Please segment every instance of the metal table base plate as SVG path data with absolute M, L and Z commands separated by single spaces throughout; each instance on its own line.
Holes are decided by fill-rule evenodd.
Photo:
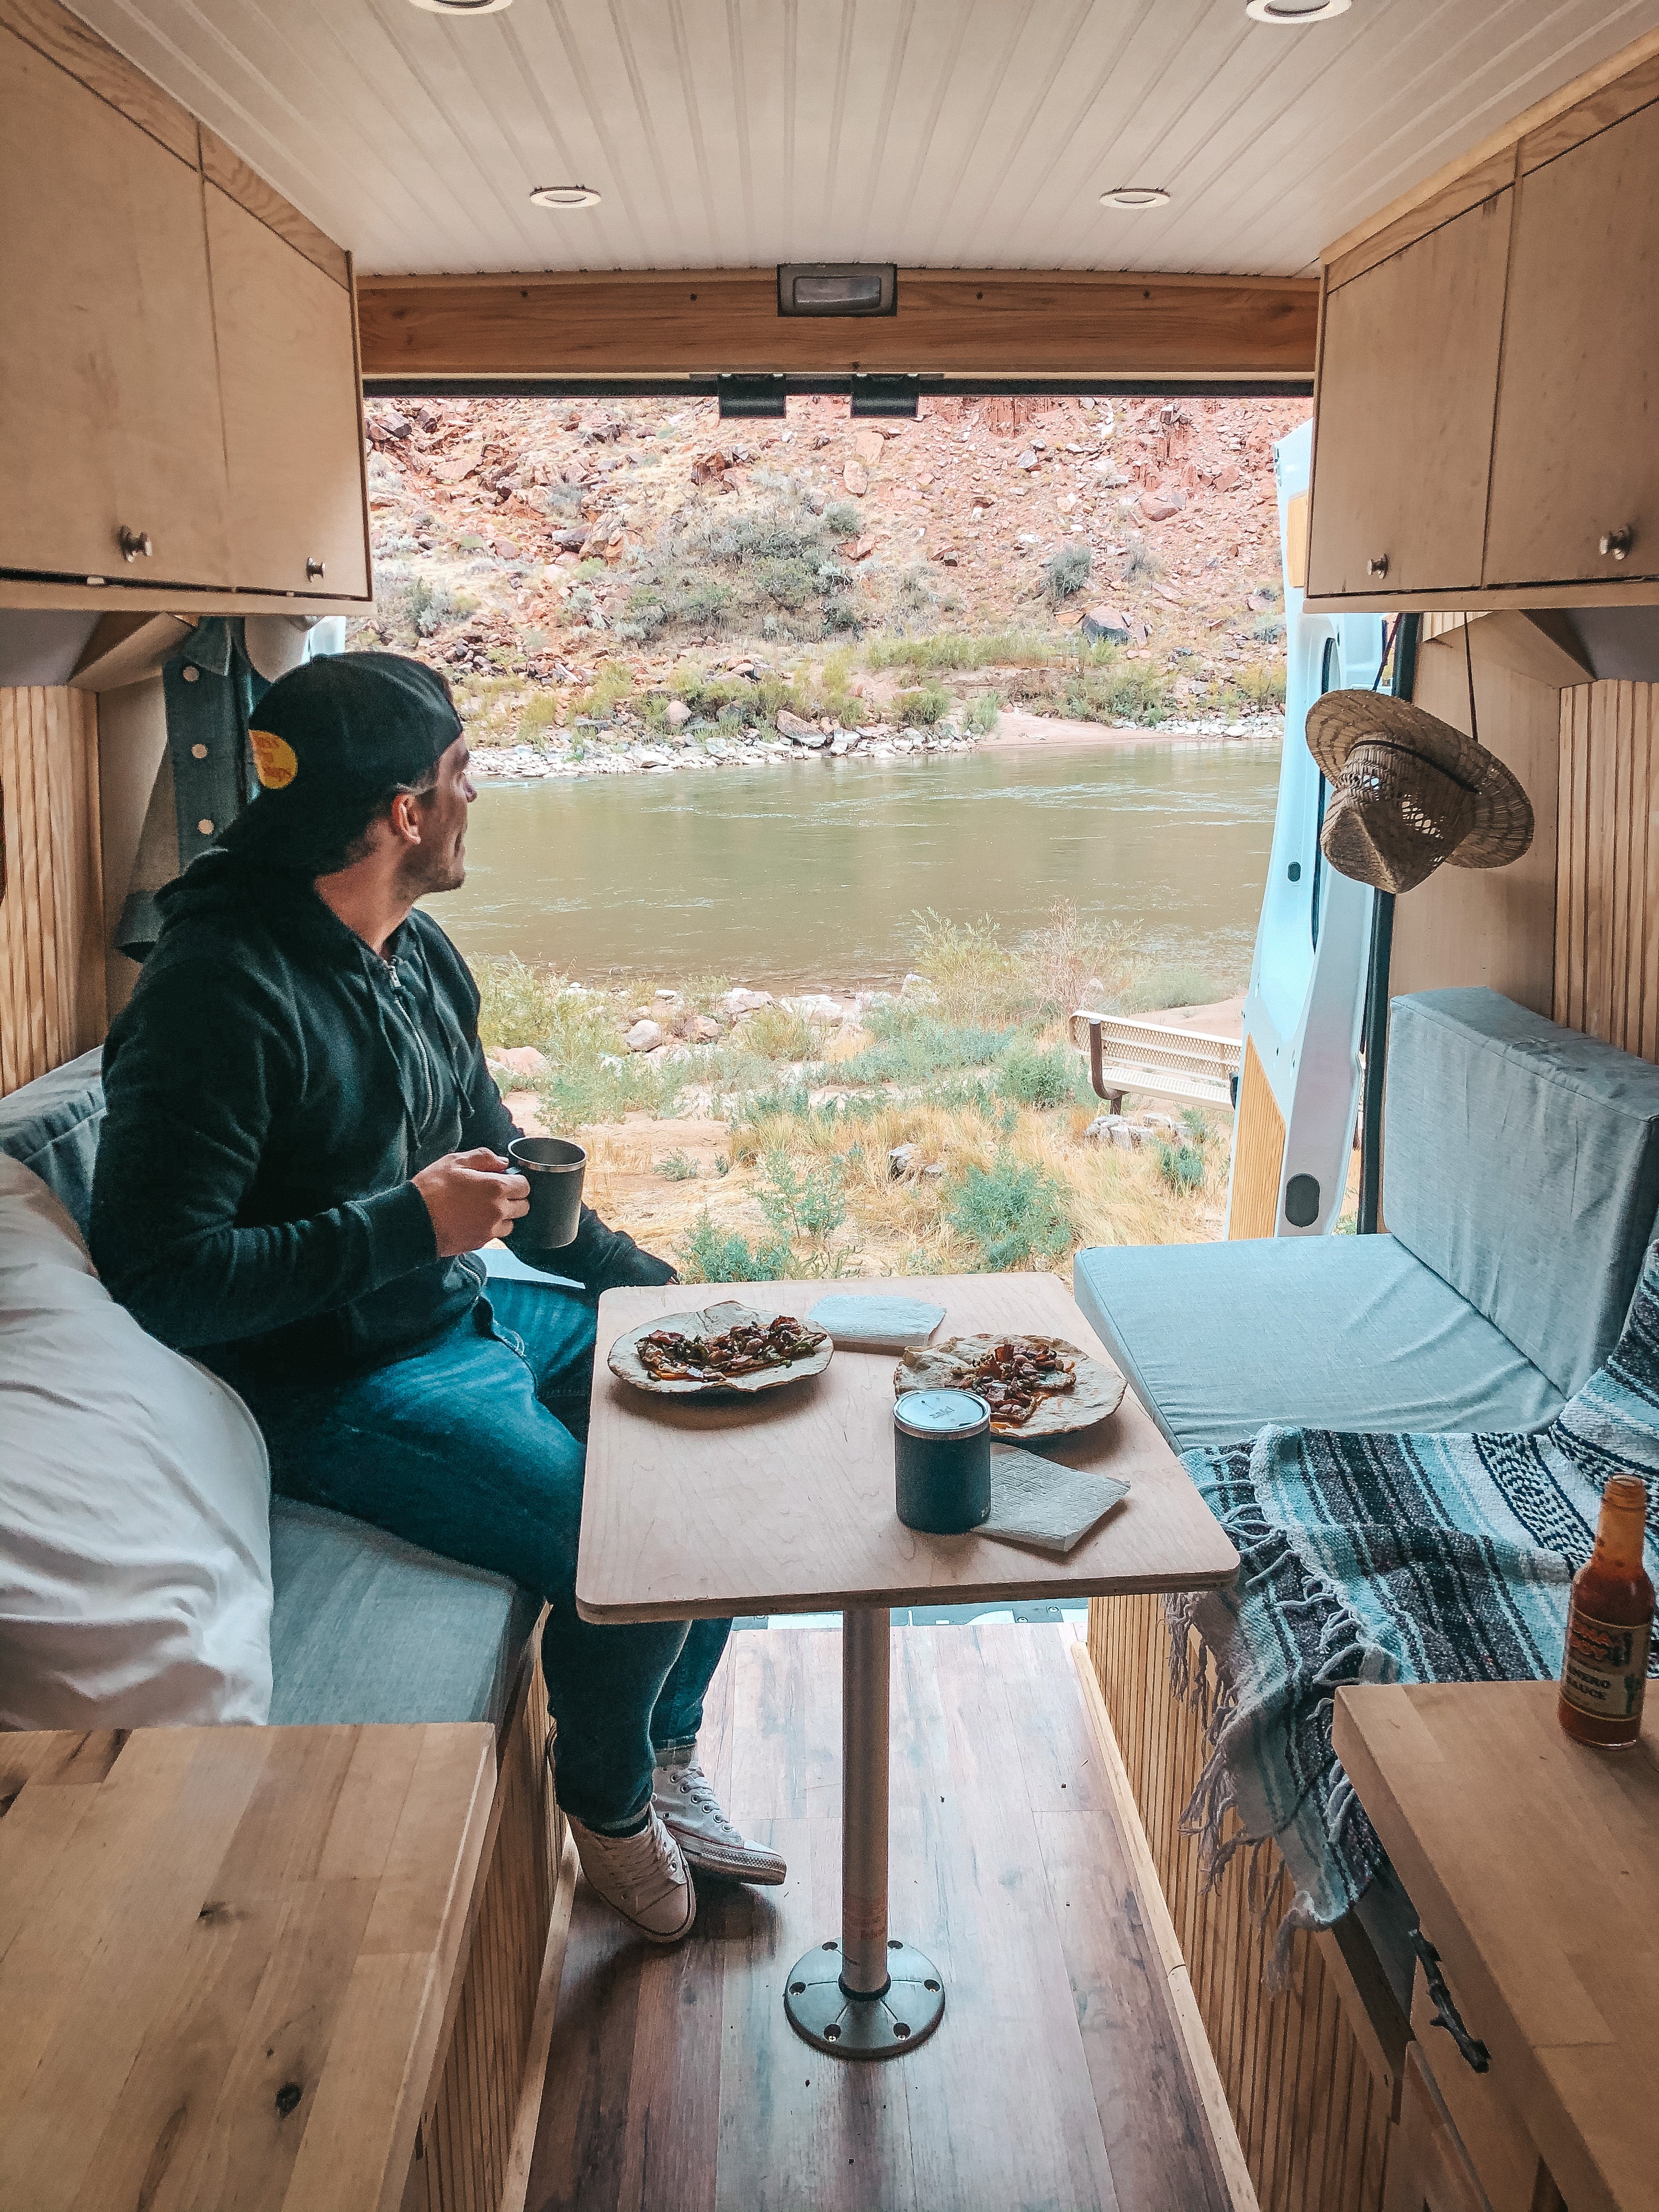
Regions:
M 945 2007 L 944 1983 L 937 1967 L 915 1948 L 890 1937 L 888 1941 L 890 1980 L 886 1990 L 874 1997 L 848 1995 L 842 1985 L 842 1950 L 839 1942 L 828 1942 L 807 1953 L 793 1968 L 786 1987 L 785 2011 L 791 2026 L 810 2044 L 830 2055 L 848 2058 L 893 2057 L 924 2040 L 939 2023 Z

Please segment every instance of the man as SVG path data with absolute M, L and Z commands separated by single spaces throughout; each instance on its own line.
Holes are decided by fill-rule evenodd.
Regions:
M 479 997 L 462 959 L 416 899 L 462 883 L 470 784 L 466 742 L 446 684 L 419 662 L 366 653 L 313 661 L 280 679 L 261 701 L 251 740 L 262 792 L 221 842 L 160 895 L 162 931 L 103 1054 L 107 1107 L 92 1201 L 91 1248 L 106 1285 L 149 1330 L 211 1366 L 245 1395 L 266 1434 L 279 1489 L 381 1525 L 417 1545 L 511 1577 L 549 1602 L 542 1660 L 556 1724 L 556 1789 L 591 1885 L 649 1938 L 675 1942 L 692 1925 L 696 1899 L 686 1865 L 742 1880 L 781 1882 L 783 1861 L 745 1841 L 726 1820 L 696 1761 L 702 1698 L 731 1624 L 591 1626 L 574 1603 L 584 1451 L 549 1406 L 586 1397 L 599 1291 L 617 1283 L 666 1283 L 674 1272 L 584 1207 L 577 1240 L 557 1261 L 588 1293 L 487 1277 L 477 1249 L 510 1232 L 527 1211 L 527 1186 L 503 1155 L 515 1130 L 486 1068 L 476 1031 Z

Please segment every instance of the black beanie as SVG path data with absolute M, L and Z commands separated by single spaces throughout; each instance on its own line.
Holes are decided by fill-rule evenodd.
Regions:
M 274 684 L 255 708 L 248 738 L 261 790 L 249 808 L 221 837 L 222 846 L 279 867 L 322 872 L 340 863 L 342 855 L 399 787 L 419 787 L 464 727 L 443 680 L 434 670 L 405 656 L 365 651 L 307 660 Z

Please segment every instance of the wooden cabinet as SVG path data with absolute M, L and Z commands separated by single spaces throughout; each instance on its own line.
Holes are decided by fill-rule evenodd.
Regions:
M 318 612 L 361 607 L 370 597 L 360 389 L 349 259 L 210 131 L 55 0 L 0 6 L 0 605 L 143 606 L 235 614 L 275 599 Z
M 206 185 L 206 225 L 221 369 L 234 582 L 240 588 L 329 597 L 368 595 L 355 344 L 350 294 L 212 182 Z
M 0 388 L 7 395 L 0 416 L 0 566 L 38 574 L 223 588 L 231 580 L 219 390 L 199 172 L 9 32 L 0 30 L 0 97 L 7 118 L 0 140 Z M 150 543 L 130 564 L 122 557 L 121 530 Z
M 1443 589 L 1467 584 L 1480 572 L 1512 193 L 1504 189 L 1328 292 L 1325 306 L 1308 563 L 1309 595 L 1351 597 Z
M 1310 513 L 1307 605 L 1310 610 L 1540 607 L 1659 602 L 1659 55 L 1650 54 L 1613 76 L 1595 74 L 1520 118 L 1426 199 L 1408 198 L 1327 252 Z
M 1653 104 L 1537 167 L 1521 179 L 1493 459 L 1492 495 L 1484 580 L 1491 587 L 1534 581 L 1659 580 L 1659 234 L 1652 217 L 1659 199 L 1659 104 Z M 1622 562 L 1601 544 L 1626 532 L 1631 541 Z

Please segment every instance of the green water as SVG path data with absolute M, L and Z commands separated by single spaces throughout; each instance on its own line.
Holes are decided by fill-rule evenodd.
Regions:
M 1279 769 L 1277 744 L 1170 745 L 1094 750 L 1035 746 L 933 759 L 843 762 L 483 787 L 471 814 L 466 884 L 433 908 L 464 951 L 474 958 L 514 954 L 589 981 L 628 975 L 643 981 L 714 973 L 765 988 L 889 984 L 910 965 L 913 915 L 925 908 L 958 920 L 993 915 L 1011 940 L 1042 923 L 1058 898 L 1107 919 L 1139 925 L 1154 958 L 1193 963 L 1227 988 L 1241 987 L 1248 969 L 1271 839 Z

